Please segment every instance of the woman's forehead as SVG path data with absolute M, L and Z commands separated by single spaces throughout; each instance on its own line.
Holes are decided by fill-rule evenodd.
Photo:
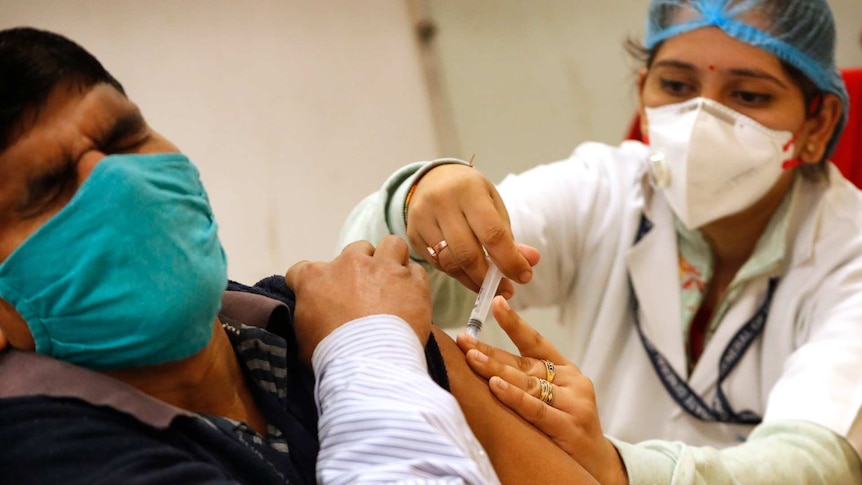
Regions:
M 754 7 L 749 9 L 739 10 L 732 9 L 728 6 L 722 8 L 716 7 L 720 12 L 711 11 L 709 12 L 704 12 L 697 8 L 686 2 L 678 6 L 674 11 L 667 26 L 683 24 L 690 22 L 702 20 L 706 15 L 713 16 L 718 15 L 728 20 L 735 20 L 749 25 L 764 32 L 769 32 L 772 24 L 772 20 L 769 15 L 764 14 L 761 8 Z M 730 2 L 731 5 L 735 2 Z
M 654 62 L 669 58 L 696 65 L 705 65 L 721 66 L 727 68 L 746 68 L 772 71 L 776 73 L 783 72 L 780 60 L 773 54 L 765 50 L 741 41 L 729 35 L 717 27 L 704 27 L 699 29 L 692 30 L 670 38 L 661 44 L 654 58 Z

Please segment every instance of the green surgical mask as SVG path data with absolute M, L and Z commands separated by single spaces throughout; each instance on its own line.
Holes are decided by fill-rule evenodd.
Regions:
M 37 352 L 88 368 L 104 370 L 154 365 L 186 358 L 203 349 L 210 340 L 221 297 L 227 283 L 225 255 L 217 234 L 217 225 L 196 168 L 184 155 L 172 153 L 147 155 L 112 155 L 100 161 L 66 207 L 56 214 L 18 247 L 0 266 L 0 297 L 12 304 L 26 322 L 34 338 Z

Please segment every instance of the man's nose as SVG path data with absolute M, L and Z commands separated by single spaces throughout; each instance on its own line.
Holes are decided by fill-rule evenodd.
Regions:
M 94 168 L 100 161 L 106 157 L 106 154 L 97 150 L 92 150 L 85 153 L 81 158 L 77 166 L 78 174 L 78 186 L 82 185 L 87 179 Z

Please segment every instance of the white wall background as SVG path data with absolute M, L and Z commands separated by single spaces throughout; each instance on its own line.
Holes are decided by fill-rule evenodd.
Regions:
M 220 225 L 220 235 L 228 253 L 230 276 L 248 283 L 268 274 L 281 273 L 299 259 L 329 260 L 334 255 L 337 232 L 353 205 L 383 182 L 386 176 L 405 162 L 437 155 L 424 81 L 406 3 L 400 0 L 357 2 L 349 0 L 266 0 L 241 2 L 226 0 L 26 0 L 0 0 L 0 28 L 27 25 L 61 32 L 90 50 L 124 85 L 131 99 L 137 102 L 152 125 L 186 152 L 199 165 Z
M 91 51 L 119 78 L 155 128 L 181 147 L 199 166 L 221 226 L 220 233 L 228 253 L 230 277 L 248 282 L 273 273 L 282 273 L 298 259 L 328 260 L 334 255 L 337 232 L 351 207 L 401 164 L 444 154 L 465 157 L 476 154 L 476 164 L 493 180 L 540 163 L 565 157 L 577 143 L 589 139 L 611 142 L 621 139 L 634 108 L 633 69 L 621 46 L 627 35 L 640 39 L 648 0 L 417 0 L 438 30 L 432 45 L 439 58 L 441 92 L 449 118 L 447 153 L 438 153 L 431 107 L 407 0 L 262 0 L 250 1 L 210 0 L 0 0 L 0 29 L 25 24 L 65 34 Z M 862 65 L 859 31 L 862 26 L 862 0 L 831 0 L 839 28 L 839 65 Z M 531 312 L 527 317 L 553 336 L 552 312 Z M 498 342 L 503 339 L 490 328 L 486 335 Z

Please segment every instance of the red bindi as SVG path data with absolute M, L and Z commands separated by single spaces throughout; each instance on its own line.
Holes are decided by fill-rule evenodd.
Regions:
M 715 70 L 715 66 L 713 65 L 709 65 L 709 69 L 710 71 L 714 71 Z

